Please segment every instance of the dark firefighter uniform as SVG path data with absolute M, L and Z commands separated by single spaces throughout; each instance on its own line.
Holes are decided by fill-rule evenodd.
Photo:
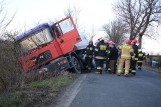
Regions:
M 96 73 L 101 74 L 102 74 L 103 65 L 104 61 L 106 61 L 108 58 L 110 52 L 108 47 L 107 44 L 104 43 L 104 40 L 101 40 L 97 45 L 95 48 L 95 53 L 96 67 L 96 71 L 97 69 Z
M 110 58 L 110 68 L 107 70 L 109 70 L 113 73 L 116 73 L 116 65 L 118 57 L 118 50 L 114 44 L 113 44 L 111 48 L 110 49 L 109 60 Z
M 110 63 L 110 59 L 109 58 L 103 62 L 107 65 L 106 66 L 107 72 L 111 72 Z M 111 47 L 109 47 L 109 44 L 110 42 L 108 40 L 104 40 L 104 42 L 109 48 L 109 50 L 110 52 Z
M 136 65 L 138 58 L 138 46 L 134 44 L 133 43 L 132 47 L 134 51 L 134 56 L 131 58 L 130 67 L 131 72 L 134 76 L 136 73 Z
M 110 53 L 109 53 L 109 57 L 106 61 L 106 64 L 107 72 L 111 73 L 110 62 Z M 111 50 L 111 47 L 109 47 L 109 52 Z M 108 44 L 107 46 L 109 46 Z
M 86 59 L 87 65 L 88 70 L 91 70 L 92 66 L 92 62 L 94 53 L 95 46 L 94 48 L 92 41 L 87 47 L 85 53 L 87 55 Z
M 138 62 L 137 60 L 138 65 L 138 69 L 141 70 L 143 60 L 145 59 L 145 54 L 140 50 L 139 49 L 138 56 Z

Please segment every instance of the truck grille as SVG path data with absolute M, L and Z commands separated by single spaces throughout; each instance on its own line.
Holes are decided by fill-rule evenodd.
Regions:
M 37 65 L 42 63 L 52 58 L 52 56 L 49 50 L 47 51 L 45 51 L 45 52 L 38 55 L 35 59 L 35 64 Z

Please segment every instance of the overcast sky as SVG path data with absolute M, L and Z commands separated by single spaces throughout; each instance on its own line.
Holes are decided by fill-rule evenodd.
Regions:
M 13 12 L 16 11 L 16 16 L 13 24 L 14 28 L 15 26 L 18 27 L 26 25 L 27 28 L 31 28 L 30 27 L 35 25 L 35 23 L 40 22 L 48 22 L 49 20 L 53 20 L 56 18 L 63 18 L 64 12 L 68 7 L 72 7 L 75 6 L 80 10 L 79 21 L 82 27 L 84 27 L 89 30 L 91 27 L 95 27 L 97 29 L 101 28 L 102 25 L 109 22 L 111 19 L 112 21 L 113 14 L 111 10 L 113 10 L 111 8 L 112 0 L 6 0 L 7 4 L 7 7 L 9 7 L 9 10 Z
M 98 36 L 99 35 L 103 35 L 101 32 L 101 26 L 109 22 L 115 17 L 113 12 L 112 9 L 112 4 L 113 4 L 115 0 L 5 0 L 5 7 L 6 7 L 8 11 L 8 15 L 12 16 L 11 15 L 15 12 L 16 12 L 16 15 L 11 25 L 10 24 L 10 29 L 21 29 L 21 30 L 25 28 L 28 29 L 34 27 L 38 22 L 41 23 L 46 22 L 53 21 L 60 18 L 60 19 L 64 17 L 64 11 L 69 7 L 73 7 L 73 6 L 77 7 L 80 11 L 79 20 L 80 25 L 81 23 L 81 27 L 87 31 L 90 31 L 94 28 Z M 145 39 L 144 42 L 144 49 L 145 47 L 147 51 L 161 52 L 161 44 L 156 43 L 155 41 L 151 41 L 147 39 Z M 152 44 L 158 47 L 156 50 Z M 2 0 L 0 0 L 0 1 L 4 1 Z

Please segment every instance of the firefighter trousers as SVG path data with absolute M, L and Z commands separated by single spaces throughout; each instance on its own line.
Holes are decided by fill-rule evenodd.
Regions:
M 124 75 L 128 75 L 130 66 L 130 59 L 120 58 L 120 60 L 118 68 L 118 74 L 119 76 L 122 72 L 122 70 L 125 62 L 125 71 Z
M 140 69 L 141 71 L 142 66 L 142 62 L 138 62 L 138 69 Z
M 92 59 L 94 58 L 90 57 L 88 57 L 86 58 L 87 66 L 88 70 L 91 70 L 92 66 Z
M 96 73 L 98 73 L 102 74 L 103 66 L 104 61 L 106 60 L 102 59 L 96 59 Z
M 106 63 L 106 68 L 108 72 L 111 72 L 110 64 L 110 60 L 107 60 Z
M 136 73 L 136 62 L 138 61 L 134 60 L 131 60 L 130 64 L 130 68 L 132 73 Z
M 115 60 L 110 60 L 110 68 L 112 73 L 116 73 L 116 65 L 117 61 Z

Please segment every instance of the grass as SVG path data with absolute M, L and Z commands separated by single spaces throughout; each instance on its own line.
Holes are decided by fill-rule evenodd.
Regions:
M 63 86 L 68 84 L 73 80 L 68 76 L 61 76 L 63 77 L 52 78 L 44 80 L 39 82 L 35 82 L 30 84 L 29 87 L 36 89 L 44 89 L 49 88 L 53 91 L 57 91 Z
M 32 106 L 44 102 L 45 104 L 54 100 L 52 99 L 57 96 L 60 91 L 61 93 L 62 88 L 70 84 L 77 76 L 72 74 L 67 74 L 69 75 L 63 75 L 58 77 L 54 77 L 40 81 L 34 82 L 27 85 L 25 86 L 27 87 L 26 90 L 21 90 L 10 93 L 6 94 L 0 96 L 0 107 L 23 107 Z M 48 99 L 50 100 L 47 100 Z
M 9 96 L 5 96 L 1 98 L 0 99 L 0 105 L 2 105 L 4 107 L 16 107 L 21 105 L 22 103 L 20 96 L 21 96 L 21 93 L 14 93 L 14 94 Z

